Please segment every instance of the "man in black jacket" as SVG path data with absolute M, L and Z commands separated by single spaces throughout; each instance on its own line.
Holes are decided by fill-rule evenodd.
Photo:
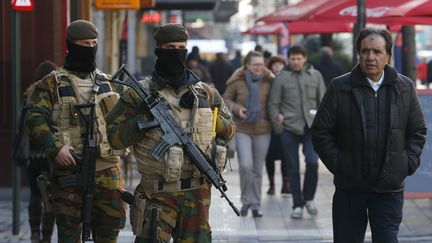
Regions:
M 319 108 L 312 126 L 312 135 L 314 148 L 325 165 L 334 176 L 335 192 L 333 199 L 333 228 L 334 242 L 363 242 L 368 221 L 372 232 L 372 242 L 398 242 L 397 237 L 402 217 L 404 181 L 407 176 L 413 174 L 420 164 L 420 157 L 426 137 L 426 126 L 413 82 L 409 78 L 397 73 L 395 69 L 388 65 L 391 56 L 392 40 L 389 32 L 384 29 L 367 28 L 362 30 L 356 42 L 356 46 L 359 57 L 359 64 L 349 73 L 335 79 L 329 86 Z

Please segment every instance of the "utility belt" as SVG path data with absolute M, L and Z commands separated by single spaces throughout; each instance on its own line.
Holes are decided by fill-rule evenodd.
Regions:
M 178 181 L 174 182 L 167 182 L 159 180 L 147 179 L 142 177 L 140 183 L 140 184 L 146 191 L 147 192 L 175 192 L 186 191 L 200 188 L 203 184 L 207 183 L 206 179 L 204 177 L 198 178 L 191 178 L 179 179 Z

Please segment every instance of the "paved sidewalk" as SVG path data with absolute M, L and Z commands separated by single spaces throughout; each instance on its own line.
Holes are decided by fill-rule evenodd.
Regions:
M 220 197 L 220 193 L 214 189 L 212 196 L 210 219 L 213 235 L 213 242 L 220 243 L 230 242 L 235 243 L 274 242 L 299 242 L 303 243 L 316 242 L 332 242 L 331 201 L 334 189 L 331 174 L 320 164 L 319 183 L 315 199 L 319 212 L 317 216 L 311 218 L 305 210 L 303 219 L 299 220 L 290 219 L 292 197 L 282 197 L 280 193 L 281 183 L 279 162 L 276 162 L 276 195 L 270 196 L 266 194 L 268 186 L 267 175 L 263 169 L 262 208 L 264 214 L 262 218 L 253 219 L 250 214 L 246 217 L 237 217 L 225 200 Z M 403 222 L 400 228 L 399 242 L 432 242 L 432 199 L 411 199 L 405 201 Z M 22 189 L 23 199 L 21 206 L 20 234 L 16 236 L 11 235 L 12 211 L 11 192 L 10 188 L 0 189 L 0 243 L 7 242 L 29 242 L 30 233 L 28 223 L 27 208 L 28 188 Z M 240 209 L 240 194 L 237 159 L 233 159 L 231 163 L 232 171 L 228 169 L 224 174 L 229 189 L 226 193 L 236 206 Z M 120 232 L 119 243 L 130 243 L 134 240 L 128 220 L 127 227 Z M 140 179 L 135 171 L 131 185 L 136 185 Z M 371 242 L 369 230 L 367 236 L 367 242 Z M 54 237 L 53 242 L 57 242 L 56 234 Z
M 280 164 L 277 160 L 276 165 L 276 195 L 270 196 L 266 194 L 268 187 L 268 179 L 264 168 L 263 173 L 262 204 L 263 217 L 255 219 L 250 214 L 246 217 L 237 217 L 227 203 L 219 197 L 216 191 L 213 193 L 210 220 L 213 232 L 213 237 L 216 242 L 298 242 L 306 243 L 313 242 L 332 242 L 332 231 L 331 204 L 334 188 L 332 181 L 332 176 L 327 170 L 324 165 L 320 164 L 318 185 L 315 200 L 319 212 L 317 216 L 311 217 L 304 209 L 303 219 L 297 220 L 290 218 L 292 203 L 292 197 L 284 197 L 280 195 L 281 183 L 280 170 Z M 412 199 L 405 200 L 404 209 L 404 218 L 400 228 L 399 239 L 400 242 L 432 242 L 432 199 Z M 232 159 L 233 172 L 225 172 L 225 178 L 228 182 L 229 189 L 226 193 L 234 203 L 240 207 L 240 193 L 237 161 Z M 369 228 L 366 236 L 367 242 L 371 242 L 370 231 Z M 304 173 L 304 162 L 303 161 L 301 169 Z

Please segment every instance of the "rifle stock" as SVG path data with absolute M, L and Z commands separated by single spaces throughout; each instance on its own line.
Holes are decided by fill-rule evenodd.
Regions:
M 169 112 L 169 104 L 164 100 L 149 94 L 138 80 L 126 69 L 125 65 L 122 65 L 118 71 L 113 75 L 109 81 L 130 87 L 139 95 L 152 115 L 154 120 L 147 123 L 147 127 L 152 127 L 159 126 L 164 134 L 161 139 L 150 151 L 151 156 L 158 160 L 160 160 L 163 154 L 173 145 L 180 145 L 184 147 L 187 154 L 198 169 L 221 193 L 221 197 L 225 198 L 236 214 L 239 216 L 240 214 L 238 210 L 230 200 L 225 193 L 227 189 L 225 182 L 221 175 L 215 169 L 208 160 L 204 154 L 196 145 L 193 141 L 183 130 Z M 128 78 L 124 82 L 116 78 L 125 73 Z M 142 124 L 138 126 L 146 127 L 146 124 Z

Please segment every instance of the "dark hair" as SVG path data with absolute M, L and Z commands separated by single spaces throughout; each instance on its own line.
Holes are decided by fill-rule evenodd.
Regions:
M 224 60 L 226 60 L 226 56 L 225 53 L 221 52 L 217 52 L 219 53 L 216 53 L 215 59 L 218 60 L 226 61 Z
M 246 68 L 246 64 L 250 63 L 250 62 L 253 56 L 254 57 L 263 57 L 263 54 L 257 51 L 252 51 L 248 52 L 248 53 L 243 60 L 243 64 Z
M 34 72 L 33 78 L 33 82 L 36 82 L 41 79 L 52 71 L 57 69 L 57 65 L 52 62 L 48 60 L 46 60 L 44 61 L 38 65 Z
M 261 45 L 257 44 L 254 49 L 254 51 L 261 52 L 263 52 L 263 47 Z
M 377 35 L 382 36 L 386 43 L 386 51 L 391 57 L 392 53 L 392 47 L 393 43 L 391 35 L 389 31 L 385 29 L 381 28 L 378 28 L 368 27 L 366 28 L 365 28 L 360 32 L 358 37 L 356 41 L 356 45 L 357 53 L 360 53 L 361 46 L 361 42 L 367 37 L 371 35 Z
M 263 54 L 264 58 L 268 59 L 269 58 L 272 56 L 271 52 L 270 52 L 266 50 L 264 50 Z
M 287 56 L 299 54 L 304 55 L 302 56 L 307 57 L 307 51 L 305 47 L 296 45 L 294 46 L 292 46 L 288 51 Z
M 277 62 L 282 63 L 285 67 L 286 65 L 286 61 L 282 56 L 278 55 L 274 56 L 272 56 L 268 61 L 267 68 L 271 70 L 272 65 Z

